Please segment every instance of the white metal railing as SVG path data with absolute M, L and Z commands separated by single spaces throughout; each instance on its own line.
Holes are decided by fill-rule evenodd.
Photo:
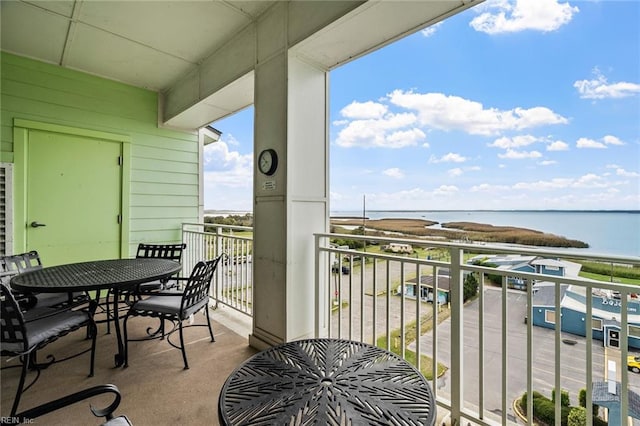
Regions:
M 573 311 L 564 306 L 572 294 L 584 307 L 584 312 L 576 314 L 587 324 L 608 324 L 610 331 L 619 328 L 619 342 L 627 342 L 630 335 L 640 337 L 640 308 L 630 296 L 640 291 L 635 285 L 589 280 L 573 274 L 563 276 L 517 271 L 467 263 L 470 254 L 497 254 L 570 260 L 569 267 L 581 261 L 601 262 L 612 265 L 640 268 L 640 257 L 592 255 L 575 251 L 538 249 L 531 247 L 509 247 L 502 245 L 461 244 L 409 239 L 316 233 L 316 335 L 350 339 L 376 344 L 395 351 L 412 362 L 430 379 L 439 408 L 449 412 L 453 424 L 515 424 L 526 419 L 527 424 L 533 424 L 533 392 L 539 392 L 549 398 L 553 389 L 568 390 L 572 406 L 577 406 L 580 389 L 586 389 L 586 407 L 592 407 L 594 382 L 618 383 L 621 419 L 637 411 L 635 394 L 640 392 L 640 375 L 628 372 L 626 358 L 636 349 L 621 345 L 616 349 L 595 338 L 592 327 L 584 326 L 584 337 L 561 329 L 580 327 L 580 319 L 572 320 Z M 422 249 L 421 256 L 402 256 L 380 252 L 378 247 L 391 242 Z M 464 281 L 469 274 L 476 276 L 479 292 L 469 302 L 463 303 Z M 364 242 L 370 246 L 357 250 L 337 247 L 330 242 L 336 238 Z M 603 307 L 597 303 L 619 304 L 619 314 L 611 314 L 611 318 L 602 318 Z M 515 413 L 514 402 L 527 392 L 527 409 L 523 416 Z M 554 405 L 556 424 L 560 425 L 562 405 L 559 396 Z M 429 287 L 417 285 L 423 278 L 431 286 L 433 303 L 427 303 Z M 510 290 L 508 282 L 526 283 L 523 290 Z M 543 312 L 547 328 L 534 325 Z M 588 424 L 593 424 L 592 410 L 586 410 Z M 545 293 L 552 294 L 550 301 L 537 300 Z M 440 304 L 440 293 L 448 296 L 447 304 Z M 611 297 L 596 298 L 594 291 Z M 488 277 L 502 281 L 496 286 Z M 408 281 L 417 281 L 413 291 Z M 615 372 L 609 366 L 614 362 Z
M 593 323 L 603 311 L 593 291 L 608 292 L 618 298 L 607 300 L 620 306 L 616 321 L 602 317 L 600 322 L 618 326 L 620 343 L 640 334 L 640 306 L 628 297 L 640 289 L 633 285 L 590 280 L 571 274 L 560 276 L 503 269 L 467 263 L 470 255 L 485 254 L 521 255 L 575 262 L 588 261 L 639 268 L 640 257 L 596 255 L 566 250 L 554 250 L 498 245 L 463 244 L 424 240 L 332 234 L 315 234 L 316 260 L 316 335 L 350 339 L 375 344 L 397 352 L 415 365 L 430 379 L 439 409 L 450 413 L 452 423 L 488 425 L 525 423 L 533 425 L 533 391 L 550 398 L 553 389 L 568 390 L 572 406 L 577 406 L 579 389 L 586 389 L 586 407 L 593 403 L 592 391 L 601 382 L 611 383 L 619 392 L 621 419 L 636 411 L 634 395 L 640 393 L 640 374 L 629 373 L 626 367 L 627 356 L 640 351 L 621 344 L 618 349 L 607 346 L 595 336 L 592 327 L 584 327 L 584 337 L 562 330 L 562 324 L 568 325 L 568 311 L 562 306 L 566 301 L 566 286 L 572 286 L 584 305 L 584 324 Z M 184 224 L 182 234 L 187 247 L 183 259 L 185 270 L 189 270 L 199 259 L 210 259 L 222 252 L 229 254 L 229 261 L 220 265 L 211 295 L 214 300 L 252 316 L 252 228 L 206 224 Z M 419 256 L 382 253 L 377 247 L 391 242 L 422 250 Z M 477 277 L 479 291 L 471 301 L 463 302 L 464 280 L 469 273 Z M 334 238 L 366 242 L 368 247 L 356 250 L 332 245 Z M 527 391 L 527 410 L 519 420 L 513 404 Z M 545 315 L 561 312 L 560 316 L 552 314 L 547 329 L 533 324 L 543 310 Z M 420 277 L 431 277 L 431 295 L 419 285 Z M 536 298 L 549 289 L 552 295 L 547 305 L 540 305 Z M 556 424 L 560 426 L 561 398 L 557 398 L 554 407 Z M 447 303 L 441 304 L 438 296 L 449 282 Z M 524 290 L 512 290 L 508 284 L 513 281 L 525 283 Z M 591 410 L 586 410 L 588 424 L 594 424 Z M 412 297 L 408 282 L 416 280 Z M 615 374 L 609 368 L 609 361 L 615 364 Z
M 182 238 L 186 246 L 183 256 L 183 271 L 190 271 L 198 261 L 212 259 L 225 252 L 228 256 L 219 264 L 210 295 L 216 304 L 221 303 L 247 315 L 252 316 L 253 279 L 252 266 L 253 243 L 251 227 L 233 226 L 213 224 L 191 223 L 184 223 L 182 227 Z

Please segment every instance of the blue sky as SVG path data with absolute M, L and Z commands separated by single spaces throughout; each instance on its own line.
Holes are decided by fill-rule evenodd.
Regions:
M 369 210 L 526 209 L 640 209 L 640 1 L 491 0 L 330 72 L 330 173 L 331 211 L 361 210 L 363 194 Z M 205 148 L 205 210 L 252 210 L 253 140 L 253 108 L 249 108 L 213 124 L 223 133 L 220 141 Z

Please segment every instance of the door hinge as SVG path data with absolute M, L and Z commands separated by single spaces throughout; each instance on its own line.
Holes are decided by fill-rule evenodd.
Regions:
M 119 214 L 117 216 L 117 222 L 118 224 L 122 224 L 122 216 L 123 215 Z
M 123 160 L 122 156 L 118 156 L 118 165 L 121 166 L 123 165 Z

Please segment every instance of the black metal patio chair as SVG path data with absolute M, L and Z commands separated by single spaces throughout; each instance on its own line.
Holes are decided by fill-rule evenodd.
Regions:
M 62 293 L 22 293 L 12 289 L 11 290 L 22 309 L 26 319 L 31 319 L 39 316 L 41 312 L 48 314 L 49 308 L 66 309 L 72 305 L 74 306 L 82 304 L 88 301 L 88 295 L 84 292 Z M 11 288 L 9 281 L 12 276 L 34 270 L 41 269 L 43 267 L 41 259 L 37 251 L 33 250 L 28 252 L 12 255 L 8 255 L 0 257 L 0 282 Z
M 140 284 L 134 288 L 121 288 L 119 291 L 120 296 L 126 303 L 123 305 L 124 313 L 134 301 L 141 299 L 143 295 L 151 293 L 160 290 L 176 287 L 180 279 L 177 275 L 160 281 L 154 281 Z M 157 258 L 173 260 L 181 263 L 182 255 L 186 247 L 186 243 L 172 244 L 157 244 L 139 243 L 136 253 L 136 258 Z M 106 312 L 107 332 L 110 333 L 110 321 L 112 316 L 111 309 L 111 304 L 108 299 L 113 296 L 113 292 L 110 290 L 105 300 L 105 303 L 100 305 L 101 309 Z M 156 332 L 164 334 L 164 323 L 161 321 L 160 325 Z M 175 281 L 174 285 L 168 284 L 171 280 Z
M 172 244 L 155 244 L 139 243 L 136 254 L 136 258 L 161 258 L 181 262 L 183 253 L 186 248 L 186 243 Z M 177 275 L 161 281 L 146 283 L 140 285 L 137 290 L 140 293 L 144 293 L 155 290 L 162 289 L 166 289 L 177 285 L 170 285 L 169 282 L 174 281 L 178 282 L 178 277 Z
M 92 339 L 91 348 L 89 377 L 93 376 L 97 330 L 93 317 L 95 309 L 95 302 L 91 302 L 88 309 L 80 310 L 66 309 L 68 310 L 51 309 L 47 313 L 30 320 L 26 320 L 21 309 L 9 288 L 2 283 L 0 298 L 1 304 L 0 328 L 1 333 L 0 346 L 2 356 L 19 357 L 21 362 L 21 374 L 10 416 L 15 416 L 22 394 L 26 391 L 36 382 L 40 375 L 40 370 L 47 367 L 53 363 L 66 360 L 87 352 L 87 349 L 65 358 L 56 361 L 52 354 L 47 356 L 48 362 L 42 364 L 38 363 L 35 355 L 37 351 L 57 339 L 83 327 L 88 326 L 88 336 Z M 25 387 L 25 381 L 29 369 L 35 370 L 36 374 L 33 380 Z
M 96 408 L 90 405 L 90 409 L 94 416 L 99 417 L 104 417 L 106 421 L 101 426 L 131 426 L 132 424 L 125 414 L 115 417 L 113 413 L 119 406 L 121 399 L 121 394 L 117 386 L 110 384 L 102 384 L 79 391 L 21 412 L 12 417 L 2 417 L 1 425 L 10 424 L 28 424 L 37 423 L 36 418 L 67 407 L 71 405 L 88 399 L 98 395 L 107 394 L 113 394 L 114 398 L 113 402 L 104 408 Z
M 200 261 L 194 266 L 183 291 L 168 291 L 156 292 L 149 296 L 133 303 L 126 314 L 124 323 L 125 356 L 124 367 L 128 367 L 128 357 L 129 353 L 128 346 L 129 341 L 149 340 L 160 337 L 157 331 L 151 334 L 147 328 L 149 336 L 143 339 L 129 339 L 128 332 L 128 321 L 135 316 L 142 316 L 159 318 L 163 324 L 165 320 L 173 322 L 174 326 L 172 330 L 167 333 L 167 340 L 171 346 L 181 350 L 185 369 L 189 369 L 184 341 L 183 328 L 183 322 L 187 320 L 193 315 L 203 309 L 206 315 L 207 325 L 213 343 L 215 339 L 211 325 L 208 306 L 210 286 L 217 266 L 224 254 L 206 262 Z M 170 341 L 171 334 L 179 330 L 180 340 L 180 346 Z M 196 324 L 187 326 L 205 326 L 205 324 Z M 163 329 L 162 338 L 165 333 Z

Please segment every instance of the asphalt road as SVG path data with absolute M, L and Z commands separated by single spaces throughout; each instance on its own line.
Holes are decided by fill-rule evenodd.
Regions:
M 464 326 L 463 391 L 466 406 L 475 411 L 479 403 L 479 395 L 483 394 L 485 411 L 502 415 L 502 373 L 506 370 L 507 380 L 507 417 L 510 422 L 517 422 L 511 403 L 526 391 L 527 380 L 526 369 L 527 364 L 526 345 L 527 326 L 523 321 L 526 310 L 526 293 L 511 289 L 507 293 L 507 352 L 506 365 L 502 365 L 502 343 L 501 338 L 502 316 L 502 289 L 489 287 L 485 289 L 484 350 L 484 390 L 479 389 L 479 373 L 478 356 L 479 352 L 478 301 L 469 302 L 464 308 Z M 384 294 L 375 298 L 376 311 L 373 315 L 373 274 L 370 265 L 365 272 L 365 280 L 361 279 L 360 268 L 354 268 L 350 287 L 348 277 L 333 275 L 332 288 L 340 288 L 342 300 L 348 302 L 342 310 L 342 322 L 338 323 L 336 313 L 332 317 L 332 337 L 348 338 L 372 342 L 374 334 L 378 336 L 400 327 L 401 321 L 408 323 L 416 318 L 416 299 L 405 299 L 404 317 L 401 308 L 401 297 Z M 583 337 L 563 333 L 562 338 L 573 344 L 560 343 L 561 383 L 562 389 L 568 390 L 571 404 L 578 405 L 578 391 L 586 386 L 586 369 L 591 368 L 594 381 L 604 380 L 605 350 L 600 341 L 594 340 L 592 344 L 592 366 L 586 366 L 586 343 Z M 533 326 L 533 358 L 532 363 L 533 389 L 549 397 L 555 382 L 555 334 L 553 330 Z M 446 319 L 438 327 L 438 361 L 450 367 L 450 320 Z M 391 262 L 388 274 L 386 265 L 378 265 L 377 288 L 386 287 L 386 276 L 390 276 L 392 293 L 399 283 L 400 263 Z M 437 392 L 447 398 L 450 391 L 449 372 L 437 381 Z M 432 333 L 427 333 L 420 338 L 421 354 L 431 355 L 432 351 Z M 630 389 L 640 393 L 640 375 L 629 372 Z M 420 303 L 421 315 L 430 315 L 433 309 L 431 303 Z M 412 277 L 412 268 L 406 268 L 405 277 Z M 360 302 L 364 292 L 364 311 Z M 415 342 L 408 348 L 415 350 Z M 339 327 L 342 331 L 341 336 L 337 334 Z M 389 321 L 385 321 L 388 309 Z M 363 312 L 364 321 L 360 321 Z

